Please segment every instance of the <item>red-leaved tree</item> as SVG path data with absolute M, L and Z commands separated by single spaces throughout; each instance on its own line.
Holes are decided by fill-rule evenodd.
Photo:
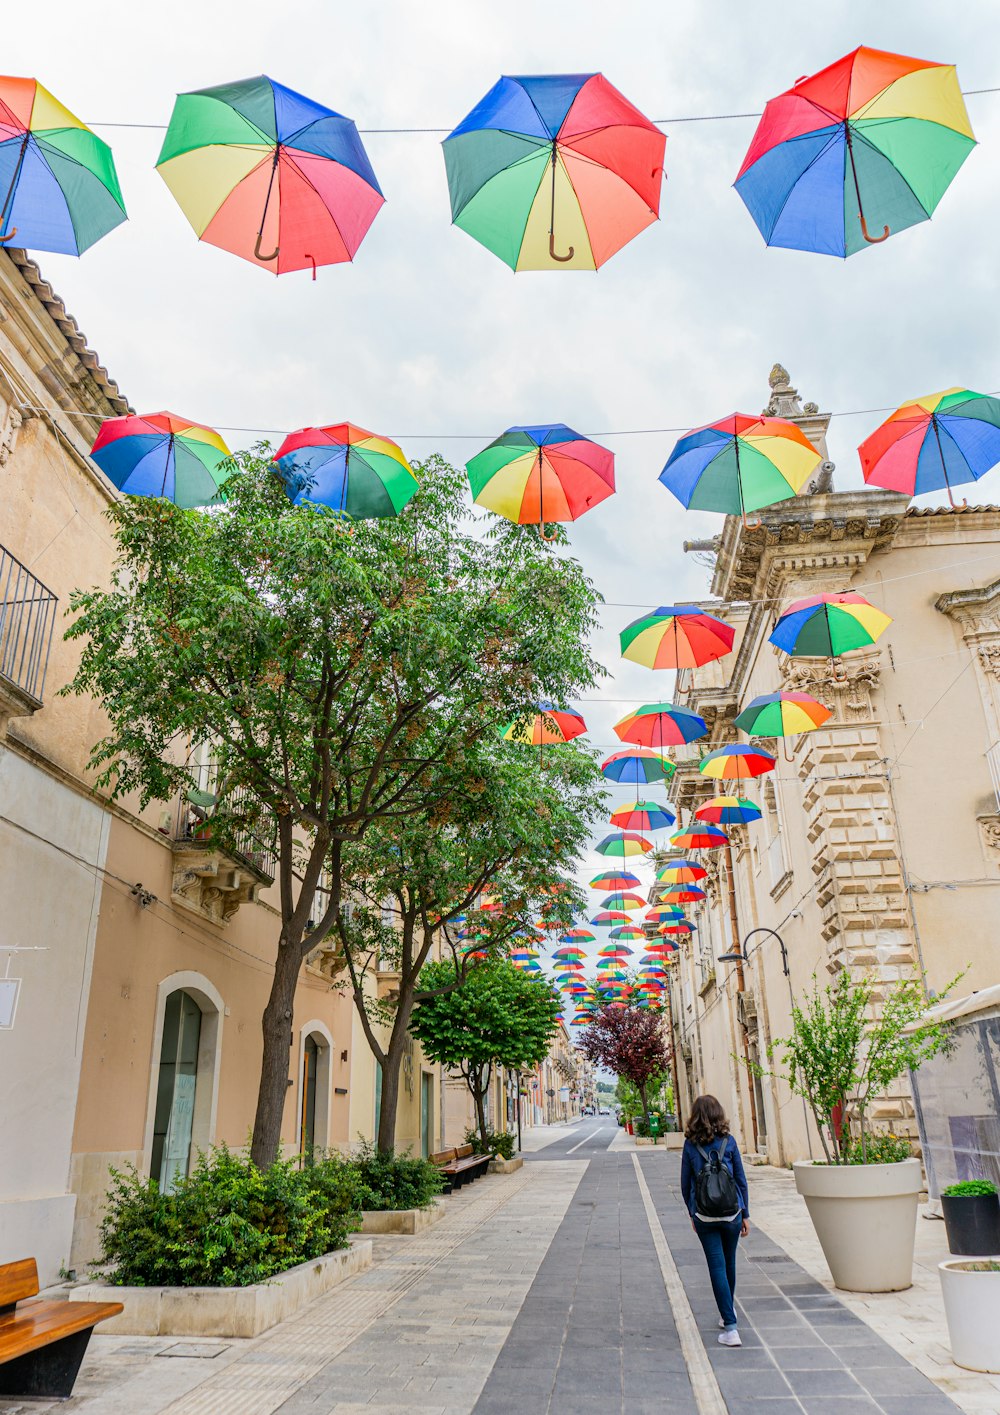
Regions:
M 632 1083 L 639 1092 L 648 1133 L 650 1121 L 646 1089 L 650 1080 L 667 1069 L 669 1059 L 660 1014 L 652 1009 L 629 1006 L 606 1006 L 599 1010 L 583 1032 L 577 1044 L 581 1052 L 593 1063 L 601 1066 Z

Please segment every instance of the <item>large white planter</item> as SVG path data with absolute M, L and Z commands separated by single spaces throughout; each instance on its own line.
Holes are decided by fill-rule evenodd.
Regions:
M 849 1291 L 870 1292 L 900 1291 L 911 1286 L 917 1203 L 922 1184 L 921 1163 L 913 1157 L 897 1163 L 837 1166 L 798 1160 L 793 1166 L 796 1186 L 805 1201 L 836 1287 Z
M 938 1264 L 952 1354 L 956 1365 L 973 1370 L 1000 1374 L 1000 1271 L 975 1271 L 976 1267 L 998 1259 L 976 1258 L 957 1258 Z
M 349 1246 L 296 1266 L 266 1282 L 239 1288 L 181 1287 L 116 1287 L 100 1283 L 83 1284 L 71 1290 L 70 1301 L 120 1301 L 124 1312 L 101 1323 L 103 1333 L 154 1336 L 254 1337 L 280 1322 L 348 1278 L 372 1265 L 372 1241 L 352 1237 Z

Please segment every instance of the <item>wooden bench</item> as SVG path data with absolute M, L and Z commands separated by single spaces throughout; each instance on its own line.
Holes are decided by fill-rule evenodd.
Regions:
M 449 1184 L 448 1192 L 461 1187 L 463 1183 L 477 1179 L 487 1172 L 493 1154 L 474 1154 L 472 1144 L 467 1144 L 459 1147 L 432 1154 L 429 1158 L 442 1172 Z
M 124 1307 L 119 1302 L 96 1303 L 43 1300 L 31 1301 L 39 1292 L 36 1261 L 30 1258 L 0 1265 L 0 1396 L 66 1398 L 70 1396 L 94 1327 L 100 1321 L 121 1313 Z

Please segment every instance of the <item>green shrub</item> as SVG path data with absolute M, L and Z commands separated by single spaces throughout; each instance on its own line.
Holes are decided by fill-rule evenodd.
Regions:
M 349 1163 L 358 1175 L 361 1206 L 367 1210 L 393 1210 L 426 1207 L 443 1188 L 443 1179 L 437 1167 L 428 1160 L 411 1156 L 409 1152 L 382 1155 L 371 1142 L 362 1140 Z
M 971 1197 L 995 1195 L 998 1193 L 997 1186 L 991 1181 L 983 1179 L 976 1179 L 959 1182 L 945 1188 L 942 1192 L 942 1197 Z
M 508 1160 L 514 1157 L 516 1137 L 512 1133 L 488 1131 L 484 1142 L 477 1129 L 472 1128 L 466 1130 L 464 1138 L 466 1144 L 471 1144 L 475 1154 L 494 1154 Z
M 348 1233 L 357 1226 L 345 1191 L 335 1198 L 333 1185 L 317 1181 L 315 1168 L 299 1169 L 294 1161 L 282 1159 L 265 1171 L 223 1146 L 200 1155 L 191 1175 L 178 1180 L 172 1193 L 162 1193 L 155 1179 L 143 1179 L 133 1167 L 111 1171 L 112 1182 L 100 1231 L 102 1250 L 99 1271 L 112 1283 L 129 1286 L 244 1286 L 267 1279 L 305 1261 L 346 1246 Z
M 911 1157 L 912 1149 L 909 1139 L 891 1134 L 874 1132 L 866 1135 L 864 1148 L 859 1137 L 848 1142 L 845 1135 L 843 1144 L 844 1162 L 851 1165 L 870 1164 L 897 1163 Z

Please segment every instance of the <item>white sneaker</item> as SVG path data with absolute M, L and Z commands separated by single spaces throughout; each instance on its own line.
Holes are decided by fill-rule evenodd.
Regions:
M 743 1345 L 737 1328 L 723 1329 L 719 1335 L 718 1340 L 719 1344 L 730 1347 L 739 1347 Z

